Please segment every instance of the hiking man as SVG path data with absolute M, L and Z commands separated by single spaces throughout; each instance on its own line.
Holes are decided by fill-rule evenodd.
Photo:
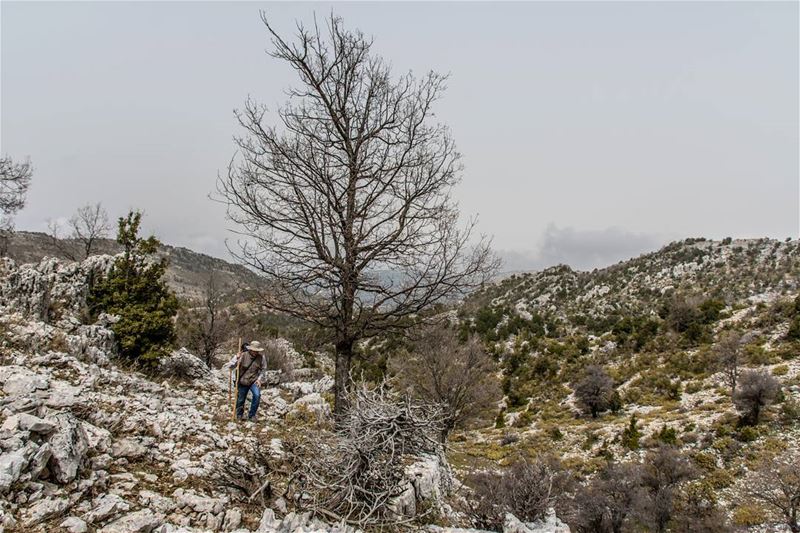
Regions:
M 264 349 L 258 341 L 253 341 L 241 347 L 242 351 L 235 355 L 227 366 L 232 369 L 238 367 L 237 397 L 235 411 L 237 420 L 244 420 L 244 405 L 249 391 L 251 395 L 251 403 L 247 419 L 251 421 L 255 417 L 260 401 L 260 388 L 264 373 L 267 369 L 267 362 L 264 353 Z

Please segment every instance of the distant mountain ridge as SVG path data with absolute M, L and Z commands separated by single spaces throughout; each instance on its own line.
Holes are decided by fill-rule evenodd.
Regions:
M 800 244 L 799 240 L 745 239 L 716 241 L 699 238 L 674 242 L 656 251 L 603 268 L 590 271 L 577 271 L 565 265 L 554 266 L 540 271 L 510 275 L 474 293 L 467 301 L 480 306 L 503 307 L 524 317 L 532 313 L 546 314 L 569 325 L 575 326 L 575 318 L 582 316 L 593 318 L 653 313 L 667 291 L 676 291 L 689 296 L 694 295 L 719 298 L 730 304 L 770 294 L 796 292 L 800 284 Z
M 226 293 L 246 293 L 266 286 L 266 281 L 256 273 L 240 265 L 190 250 L 186 248 L 163 244 L 158 253 L 168 259 L 167 282 L 180 298 L 196 302 L 202 298 L 209 276 L 213 273 L 219 290 Z M 41 232 L 19 231 L 13 234 L 9 244 L 8 255 L 18 263 L 28 263 L 37 262 L 46 257 L 69 259 L 67 253 L 73 253 L 77 258 L 82 258 L 78 243 L 71 239 L 59 239 L 56 243 L 51 236 Z M 95 250 L 97 254 L 115 254 L 121 251 L 120 245 L 113 239 L 102 239 L 97 242 Z

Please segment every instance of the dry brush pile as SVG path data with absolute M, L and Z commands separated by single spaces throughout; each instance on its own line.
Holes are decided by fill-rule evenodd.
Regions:
M 438 438 L 442 425 L 442 412 L 438 406 L 413 402 L 411 398 L 394 391 L 386 383 L 374 388 L 363 386 L 354 387 L 351 393 L 351 407 L 338 422 L 334 430 L 314 440 L 303 439 L 285 444 L 293 459 L 295 481 L 291 488 L 292 496 L 298 506 L 335 520 L 362 526 L 396 523 L 403 519 L 395 511 L 393 503 L 407 488 L 406 466 L 423 455 L 443 453 Z

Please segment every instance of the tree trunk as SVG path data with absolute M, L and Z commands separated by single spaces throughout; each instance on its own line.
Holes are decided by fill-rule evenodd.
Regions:
M 343 340 L 336 343 L 336 361 L 334 391 L 335 395 L 334 414 L 336 418 L 345 413 L 347 409 L 347 392 L 350 376 L 350 367 L 352 358 L 354 341 L 350 340 Z

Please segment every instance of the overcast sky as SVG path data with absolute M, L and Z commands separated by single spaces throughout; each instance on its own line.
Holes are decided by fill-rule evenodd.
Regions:
M 375 37 L 374 50 L 390 60 L 396 72 L 434 70 L 451 73 L 447 92 L 437 108 L 437 118 L 450 125 L 466 166 L 457 194 L 464 215 L 479 214 L 481 231 L 494 236 L 495 247 L 507 257 L 507 268 L 535 268 L 564 261 L 582 269 L 600 266 L 651 250 L 672 239 L 688 237 L 798 237 L 798 2 L 456 3 L 340 3 L 336 4 L 202 3 L 24 3 L 0 2 L 2 20 L 1 153 L 17 158 L 30 157 L 36 169 L 26 208 L 17 217 L 18 229 L 45 230 L 45 219 L 67 217 L 82 204 L 101 201 L 115 217 L 133 207 L 145 210 L 147 227 L 164 241 L 225 257 L 225 239 L 232 237 L 223 207 L 207 199 L 234 152 L 232 137 L 238 131 L 232 113 L 249 95 L 273 109 L 285 101 L 284 90 L 295 81 L 288 67 L 264 53 L 270 44 L 257 12 L 265 8 L 278 30 L 291 34 L 296 19 L 307 21 L 335 10 L 349 25 Z

